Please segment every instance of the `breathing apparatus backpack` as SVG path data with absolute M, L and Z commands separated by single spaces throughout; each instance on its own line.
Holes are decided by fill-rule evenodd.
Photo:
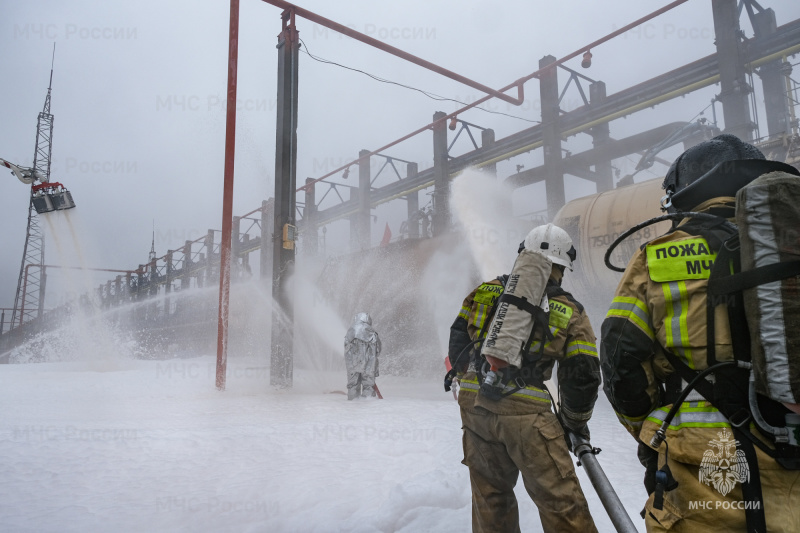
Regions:
M 508 279 L 503 294 L 498 298 L 496 311 L 487 332 L 486 341 L 482 344 L 481 355 L 485 357 L 488 355 L 505 360 L 512 366 L 521 367 L 523 355 L 529 346 L 535 319 L 538 314 L 537 310 L 549 309 L 545 291 L 552 267 L 552 262 L 541 251 L 522 249 L 519 253 Z
M 741 160 L 722 162 L 705 176 L 671 197 L 676 208 L 698 205 L 700 199 L 712 197 L 711 187 L 724 188 L 716 196 L 736 196 L 736 229 L 721 245 L 708 281 L 707 336 L 708 369 L 716 365 L 714 311 L 718 305 L 725 305 L 728 311 L 735 364 L 715 370 L 717 384 L 709 387 L 706 380 L 696 382 L 697 389 L 728 418 L 732 425 L 746 429 L 751 421 L 775 444 L 775 450 L 771 450 L 756 438 L 753 442 L 787 469 L 800 469 L 800 416 L 780 404 L 800 404 L 800 245 L 800 172 L 793 167 L 779 162 L 759 160 Z M 719 223 L 715 229 L 712 223 L 698 229 L 712 241 L 721 234 Z M 683 377 L 696 377 L 696 372 L 688 373 L 685 365 L 669 354 L 670 360 Z
M 503 294 L 496 299 L 487 316 L 492 316 L 492 320 L 486 320 L 477 340 L 466 346 L 458 358 L 462 357 L 464 352 L 478 344 L 474 359 L 481 384 L 480 393 L 489 398 L 497 400 L 510 395 L 528 385 L 543 386 L 541 377 L 532 372 L 534 364 L 540 357 L 546 341 L 553 338 L 548 325 L 549 317 L 548 282 L 553 262 L 539 251 L 525 249 L 523 244 L 510 274 L 504 282 Z M 501 369 L 490 367 L 486 360 L 486 354 L 508 361 L 511 366 Z M 538 332 L 543 340 L 537 353 L 531 354 L 530 347 Z M 453 364 L 453 368 L 445 378 L 445 390 L 449 391 L 458 361 Z M 510 381 L 514 383 L 510 390 L 505 390 Z
M 751 351 L 756 392 L 786 404 L 800 405 L 800 203 L 800 180 L 795 174 L 771 173 L 758 178 L 738 192 L 736 218 L 740 231 L 741 283 L 744 299 L 745 313 L 751 337 Z

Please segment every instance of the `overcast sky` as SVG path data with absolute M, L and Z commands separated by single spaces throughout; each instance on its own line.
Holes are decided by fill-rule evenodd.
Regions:
M 229 7 L 228 1 L 1 1 L 0 9 L 0 67 L 4 80 L 0 101 L 0 157 L 25 166 L 32 164 L 37 118 L 46 94 L 53 42 L 57 43 L 52 99 L 54 122 L 52 179 L 68 185 L 78 206 L 73 212 L 83 251 L 91 267 L 131 269 L 147 261 L 154 221 L 159 256 L 221 225 Z M 303 0 L 299 5 L 497 89 L 537 69 L 539 59 L 548 54 L 560 57 L 660 7 L 668 1 L 615 0 L 606 2 L 523 0 L 442 0 L 432 1 Z M 454 111 L 458 104 L 434 101 L 416 92 L 378 82 L 357 73 L 314 61 L 301 53 L 297 180 L 320 176 L 354 158 L 360 149 L 375 149 L 430 122 L 434 111 Z M 273 194 L 277 34 L 280 30 L 280 9 L 258 0 L 241 0 L 239 87 L 234 215 L 250 211 Z M 642 27 L 594 50 L 593 67 L 583 71 L 575 59 L 569 66 L 606 83 L 609 95 L 715 51 L 710 0 L 692 0 Z M 483 95 L 474 90 L 298 18 L 299 35 L 314 55 L 461 101 L 472 101 Z M 29 190 L 6 172 L 0 200 L 2 259 L 0 266 L 0 306 L 12 307 L 25 235 Z M 718 90 L 716 86 L 611 124 L 612 137 L 624 137 L 669 121 L 694 119 Z M 462 118 L 495 130 L 498 139 L 530 126 L 539 116 L 537 81 L 525 85 L 529 100 L 519 108 L 492 100 L 486 107 L 520 117 L 514 118 L 473 110 Z M 388 151 L 396 157 L 420 162 L 421 170 L 432 165 L 432 136 L 427 132 Z M 372 240 L 378 241 L 386 221 L 395 233 L 405 215 L 405 202 L 396 202 L 377 208 Z M 532 186 L 516 194 L 513 207 L 518 214 L 544 208 L 542 189 Z M 761 0 L 761 5 L 775 9 L 779 25 L 800 17 L 800 3 L 795 0 Z M 497 165 L 501 179 L 513 173 L 515 165 L 535 166 L 542 156 L 536 151 Z M 328 252 L 344 251 L 347 222 L 335 223 L 328 231 Z M 595 191 L 592 185 L 570 177 L 568 199 Z M 590 146 L 590 138 L 583 133 L 566 141 L 565 148 L 578 152 Z M 567 112 L 582 103 L 573 87 L 561 105 Z M 636 164 L 633 159 L 614 162 L 624 176 Z M 666 160 L 676 157 L 679 149 L 661 153 Z M 745 16 L 741 22 L 748 36 L 753 35 Z M 53 246 L 48 245 L 48 262 L 55 262 Z M 656 166 L 645 178 L 664 173 Z M 422 191 L 421 206 L 431 198 Z M 470 149 L 464 143 L 454 153 Z

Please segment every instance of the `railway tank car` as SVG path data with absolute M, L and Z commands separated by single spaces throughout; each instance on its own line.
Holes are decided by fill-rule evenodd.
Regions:
M 578 254 L 575 270 L 565 277 L 564 287 L 586 306 L 595 329 L 598 334 L 601 322 L 610 303 L 621 275 L 607 268 L 604 263 L 604 256 L 611 243 L 621 234 L 636 224 L 662 214 L 659 203 L 662 196 L 661 179 L 652 179 L 569 201 L 556 215 L 553 223 L 563 228 L 570 234 Z M 616 248 L 611 258 L 613 264 L 624 267 L 633 255 L 636 249 L 645 243 L 667 232 L 670 226 L 670 222 L 662 222 L 641 230 L 628 238 Z

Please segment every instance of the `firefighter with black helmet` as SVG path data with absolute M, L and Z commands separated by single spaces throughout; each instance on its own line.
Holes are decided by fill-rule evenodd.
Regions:
M 551 376 L 556 360 L 561 414 L 567 429 L 588 439 L 588 426 L 600 383 L 596 339 L 583 306 L 560 286 L 566 268 L 571 270 L 576 254 L 569 235 L 562 228 L 549 224 L 532 229 L 521 247 L 538 251 L 547 259 L 538 266 L 549 313 L 541 311 L 534 325 L 525 356 L 513 354 L 512 363 L 469 349 L 487 336 L 487 330 L 494 320 L 496 305 L 504 293 L 513 293 L 508 275 L 483 283 L 468 295 L 451 329 L 449 345 L 450 363 L 460 379 L 459 401 L 463 425 L 464 464 L 469 467 L 472 492 L 472 527 L 475 532 L 519 532 L 519 519 L 514 487 L 521 472 L 526 490 L 538 508 L 543 530 L 547 532 L 579 531 L 589 533 L 597 531 L 571 461 L 561 424 L 551 409 L 552 398 L 544 384 Z M 487 388 L 494 388 L 496 394 L 487 393 Z
M 720 250 L 736 236 L 736 229 L 725 221 L 735 215 L 735 196 L 738 188 L 761 175 L 775 170 L 758 149 L 727 133 L 687 149 L 672 165 L 662 185 L 666 191 L 661 207 L 672 212 L 689 211 L 717 215 L 716 221 L 697 217 L 675 221 L 670 232 L 642 246 L 629 261 L 602 326 L 600 352 L 605 392 L 622 423 L 639 443 L 639 461 L 646 467 L 645 486 L 649 495 L 643 513 L 648 531 L 800 531 L 800 471 L 787 469 L 771 456 L 768 441 L 755 430 L 748 402 L 746 361 L 739 365 L 739 352 L 747 342 L 736 342 L 742 332 L 729 321 L 730 297 L 719 301 L 709 296 L 709 280 Z M 758 398 L 768 418 L 783 416 L 781 404 Z

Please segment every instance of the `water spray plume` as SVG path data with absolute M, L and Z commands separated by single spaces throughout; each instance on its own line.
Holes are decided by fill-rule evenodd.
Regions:
M 451 205 L 456 221 L 460 223 L 473 260 L 477 266 L 483 281 L 508 272 L 512 264 L 519 244 L 531 228 L 513 217 L 510 208 L 511 191 L 491 176 L 475 169 L 467 169 L 453 182 Z

